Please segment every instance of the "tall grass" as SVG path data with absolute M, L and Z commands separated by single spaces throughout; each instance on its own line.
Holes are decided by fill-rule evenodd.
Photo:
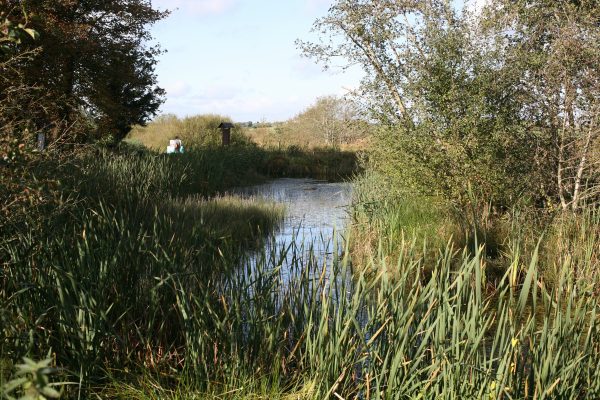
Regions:
M 422 197 L 408 191 L 390 187 L 385 177 L 369 171 L 357 179 L 354 191 L 353 222 L 352 228 L 355 239 L 352 250 L 356 267 L 372 269 L 367 262 L 379 253 L 392 262 L 401 255 L 405 247 L 415 241 L 418 247 L 427 249 L 421 256 L 428 258 L 433 257 L 450 242 L 457 248 L 469 248 L 473 253 L 479 245 L 484 246 L 490 281 L 500 278 L 510 266 L 515 256 L 525 257 L 525 263 L 539 244 L 539 267 L 546 284 L 558 283 L 561 269 L 565 263 L 572 265 L 571 273 L 577 277 L 600 285 L 600 209 L 588 208 L 579 213 L 549 213 L 544 210 L 526 209 L 517 209 L 501 212 L 493 209 L 490 205 L 473 198 L 466 208 L 460 208 L 434 197 Z
M 256 199 L 240 199 L 228 197 L 207 197 L 243 179 L 244 173 L 238 173 L 237 180 L 227 181 L 220 175 L 227 167 L 202 158 L 172 158 L 144 153 L 114 153 L 99 151 L 87 152 L 58 164 L 47 161 L 34 167 L 50 165 L 61 180 L 61 190 L 53 204 L 66 204 L 53 210 L 49 207 L 30 209 L 25 213 L 13 215 L 0 238 L 0 364 L 29 355 L 35 358 L 51 357 L 87 387 L 106 378 L 105 368 L 112 362 L 117 366 L 140 365 L 150 359 L 160 363 L 164 357 L 175 357 L 180 346 L 177 338 L 170 336 L 171 329 L 180 329 L 178 319 L 170 316 L 175 294 L 157 283 L 174 274 L 221 274 L 244 249 L 255 247 L 262 235 L 272 229 L 282 217 L 282 207 Z M 206 167 L 199 172 L 192 169 L 204 163 Z
M 271 177 L 279 177 L 310 178 L 331 181 L 338 181 L 350 179 L 355 175 L 359 173 L 361 169 L 358 163 L 357 153 L 337 150 L 331 148 L 309 149 L 291 146 L 285 149 L 268 148 L 260 150 L 264 153 L 264 159 L 259 171 Z
M 420 249 L 410 245 L 391 267 L 383 257 L 370 261 L 382 271 L 374 277 L 360 271 L 351 272 L 348 258 L 335 258 L 330 264 L 292 247 L 293 256 L 274 250 L 245 263 L 224 253 L 223 259 L 234 267 L 230 273 L 211 274 L 212 264 L 195 264 L 174 241 L 171 250 L 146 233 L 122 231 L 118 221 L 106 215 L 81 233 L 74 249 L 49 240 L 35 258 L 25 258 L 12 247 L 14 263 L 3 280 L 2 295 L 4 353 L 55 354 L 58 363 L 91 389 L 100 383 L 115 398 L 129 390 L 127 371 L 138 371 L 163 389 L 164 398 L 192 398 L 192 393 L 236 398 L 274 391 L 273 397 L 295 394 L 308 398 L 350 397 L 377 398 L 535 398 L 576 399 L 600 397 L 600 371 L 595 367 L 600 353 L 599 304 L 590 284 L 572 279 L 570 264 L 562 265 L 560 282 L 549 288 L 539 274 L 538 255 L 534 250 L 529 264 L 523 265 L 519 257 L 512 260 L 524 277 L 515 283 L 508 270 L 492 292 L 486 286 L 486 263 L 483 251 L 456 253 L 449 245 L 438 257 L 433 268 L 422 258 Z M 122 244 L 114 248 L 115 241 L 105 239 L 109 234 L 118 236 Z M 117 384 L 105 381 L 109 368 Z M 182 395 L 178 385 L 185 387 L 190 396 Z M 293 260 L 291 265 L 281 266 L 284 258 Z
M 377 248 L 403 242 L 402 251 L 392 258 L 384 251 L 365 254 L 370 270 L 354 269 L 347 248 L 333 251 L 344 256 L 329 258 L 290 246 L 281 250 L 275 245 L 251 254 L 237 244 L 276 223 L 282 214 L 278 207 L 253 200 L 248 203 L 229 197 L 204 200 L 194 179 L 176 179 L 182 177 L 218 176 L 218 168 L 198 172 L 181 158 L 144 155 L 112 156 L 97 154 L 95 167 L 78 163 L 79 199 L 53 220 L 67 223 L 18 228 L 0 242 L 0 364 L 26 356 L 37 359 L 51 358 L 62 371 L 61 381 L 77 382 L 67 387 L 64 397 L 147 398 L 311 398 L 579 399 L 600 397 L 600 317 L 595 283 L 572 271 L 597 271 L 597 237 L 585 234 L 599 225 L 596 213 L 568 230 L 569 247 L 583 250 L 554 264 L 556 280 L 546 280 L 543 250 L 552 243 L 545 236 L 532 248 L 515 238 L 512 252 L 506 252 L 507 267 L 492 287 L 488 286 L 489 263 L 484 248 L 468 246 L 458 252 L 456 244 L 440 245 L 420 238 L 421 232 L 395 229 Z
M 356 178 L 354 182 L 352 216 L 352 233 L 355 238 L 352 245 L 353 260 L 356 268 L 372 269 L 368 262 L 380 257 L 385 258 L 393 266 L 405 247 L 413 243 L 418 248 L 424 249 L 423 256 L 432 259 L 430 265 L 434 266 L 440 249 L 443 249 L 451 238 L 461 247 L 460 234 L 451 218 L 451 214 L 444 207 L 443 203 L 434 198 L 418 197 L 411 193 L 394 188 L 385 177 L 371 171 L 368 171 Z
M 571 272 L 574 279 L 587 281 L 595 285 L 595 292 L 600 295 L 600 209 L 586 209 L 580 214 L 560 214 L 549 224 L 543 245 L 542 254 L 544 269 L 544 275 L 554 282 L 560 281 L 560 266 L 565 264 L 571 266 Z

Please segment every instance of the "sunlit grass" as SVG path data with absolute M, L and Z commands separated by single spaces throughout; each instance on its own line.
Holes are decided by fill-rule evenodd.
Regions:
M 593 288 L 588 282 L 574 280 L 569 272 L 572 266 L 564 263 L 559 283 L 548 287 L 539 271 L 537 251 L 530 255 L 529 265 L 513 259 L 521 277 L 515 282 L 508 270 L 491 293 L 486 286 L 486 266 L 484 253 L 443 249 L 433 266 L 420 255 L 422 250 L 410 245 L 392 266 L 380 257 L 370 261 L 382 271 L 374 276 L 357 270 L 351 274 L 348 259 L 334 259 L 331 263 L 299 253 L 289 257 L 293 264 L 281 267 L 284 256 L 273 249 L 253 262 L 225 255 L 226 260 L 236 260 L 237 267 L 219 275 L 180 260 L 180 248 L 173 253 L 158 243 L 124 253 L 117 250 L 114 259 L 108 249 L 99 254 L 90 236 L 77 247 L 77 257 L 69 256 L 70 249 L 54 245 L 54 256 L 34 269 L 33 260 L 14 259 L 21 268 L 12 268 L 3 288 L 4 311 L 15 310 L 4 316 L 3 340 L 17 350 L 13 339 L 32 328 L 38 353 L 56 348 L 57 362 L 75 372 L 84 368 L 86 383 L 102 382 L 102 368 L 130 372 L 115 373 L 114 397 L 151 398 L 285 398 L 286 394 L 303 393 L 309 398 L 369 396 L 373 398 L 388 397 L 498 398 L 510 394 L 512 398 L 593 398 L 600 395 L 600 376 L 595 364 L 600 354 L 600 323 L 597 298 L 591 295 Z M 162 377 L 141 387 L 129 381 L 131 373 Z M 19 292 L 15 288 L 28 281 L 32 288 Z M 123 256 L 136 263 L 114 261 Z M 146 252 L 152 253 L 145 261 L 139 257 Z
M 598 218 L 592 213 L 536 238 L 515 236 L 503 256 L 506 267 L 491 287 L 489 256 L 482 247 L 424 240 L 438 230 L 420 222 L 443 220 L 444 215 L 424 206 L 416 217 L 410 210 L 424 205 L 415 203 L 389 222 L 388 237 L 372 238 L 369 243 L 381 251 L 363 253 L 361 259 L 352 260 L 346 247 L 339 258 L 313 255 L 295 247 L 266 246 L 264 252 L 248 242 L 273 228 L 284 212 L 279 206 L 256 199 L 241 200 L 232 196 L 211 197 L 195 191 L 195 181 L 173 178 L 201 176 L 181 160 L 150 155 L 114 157 L 102 154 L 93 168 L 83 165 L 80 197 L 67 211 L 53 219 L 70 223 L 26 227 L 0 242 L 1 265 L 0 286 L 0 359 L 15 361 L 26 355 L 36 359 L 50 358 L 61 370 L 60 380 L 78 383 L 67 386 L 65 396 L 149 399 L 191 399 L 390 398 L 563 399 L 596 398 L 600 396 L 600 323 L 596 281 Z M 549 249 L 557 243 L 559 237 L 564 257 L 554 259 L 552 279 L 547 273 Z M 355 268 L 351 261 L 365 261 L 369 269 Z M 392 258 L 386 251 L 401 249 Z M 350 235 L 348 245 L 361 238 Z

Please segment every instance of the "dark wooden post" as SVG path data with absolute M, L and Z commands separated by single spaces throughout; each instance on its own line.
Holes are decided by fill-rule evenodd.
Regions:
M 226 146 L 230 145 L 231 137 L 231 129 L 234 125 L 232 123 L 226 122 L 222 122 L 219 126 L 222 132 L 222 146 Z

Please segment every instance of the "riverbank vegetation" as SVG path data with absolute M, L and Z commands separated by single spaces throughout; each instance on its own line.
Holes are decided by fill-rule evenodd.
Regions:
M 511 266 L 492 291 L 486 284 L 485 254 L 458 253 L 450 246 L 438 255 L 433 273 L 421 255 L 422 249 L 410 244 L 392 267 L 402 272 L 392 279 L 384 271 L 372 277 L 360 271 L 353 280 L 347 278 L 350 267 L 346 258 L 326 265 L 290 247 L 292 262 L 285 271 L 277 266 L 281 256 L 274 251 L 260 256 L 256 262 L 240 263 L 240 273 L 215 275 L 174 268 L 173 261 L 153 252 L 162 268 L 145 271 L 144 276 L 158 278 L 141 285 L 140 292 L 127 295 L 127 315 L 121 316 L 121 302 L 107 300 L 106 289 L 120 287 L 129 294 L 130 282 L 122 282 L 123 276 L 138 276 L 140 271 L 132 271 L 120 263 L 110 263 L 98 271 L 92 261 L 84 271 L 47 265 L 41 273 L 27 276 L 27 281 L 46 289 L 43 296 L 33 296 L 33 289 L 10 300 L 12 306 L 26 307 L 32 313 L 44 298 L 55 296 L 60 307 L 42 314 L 37 327 L 52 328 L 51 316 L 60 309 L 58 331 L 36 330 L 36 339 L 61 335 L 62 350 L 55 355 L 61 366 L 79 366 L 82 385 L 72 384 L 65 393 L 95 392 L 102 397 L 146 399 L 237 398 L 326 398 L 337 395 L 345 398 L 360 394 L 373 398 L 463 397 L 478 398 L 596 398 L 600 393 L 600 378 L 595 363 L 599 353 L 600 328 L 595 297 L 588 295 L 594 286 L 571 278 L 569 263 L 559 269 L 559 282 L 551 288 L 540 281 L 535 249 L 528 266 L 516 255 Z M 136 315 L 135 332 L 123 326 L 129 315 Z M 379 257 L 370 263 L 385 268 L 388 261 Z M 21 274 L 31 274 L 32 269 L 19 269 Z M 104 290 L 95 289 L 97 281 Z M 513 273 L 524 275 L 515 280 Z
M 377 123 L 365 165 L 369 173 L 358 188 L 355 212 L 357 253 L 380 252 L 380 241 L 391 244 L 383 248 L 392 257 L 402 256 L 397 233 L 415 231 L 442 249 L 451 238 L 458 248 L 484 246 L 490 264 L 498 265 L 500 275 L 510 266 L 508 253 L 530 254 L 541 235 L 547 281 L 556 280 L 553 271 L 567 259 L 579 259 L 575 254 L 585 248 L 594 271 L 599 270 L 597 210 L 600 198 L 598 104 L 600 90 L 597 64 L 600 51 L 590 38 L 598 38 L 598 8 L 589 4 L 569 1 L 532 3 L 497 0 L 480 7 L 467 3 L 464 8 L 441 1 L 406 3 L 339 1 L 330 9 L 328 15 L 316 21 L 313 30 L 322 33 L 319 43 L 298 42 L 306 55 L 325 62 L 361 63 L 367 74 L 361 99 Z M 574 263 L 572 273 L 581 278 L 580 269 Z M 527 248 L 514 248 L 516 240 Z M 555 15 L 549 23 L 544 16 Z M 570 243 L 567 250 L 560 242 Z
M 240 182 L 222 178 L 234 175 L 222 166 L 248 167 L 237 157 L 234 162 L 219 164 L 211 154 L 204 158 L 196 156 L 192 165 L 187 159 L 157 155 L 146 152 L 121 150 L 117 152 L 93 148 L 83 149 L 64 158 L 47 153 L 32 160 L 20 174 L 6 190 L 12 190 L 3 198 L 0 257 L 3 261 L 0 291 L 2 382 L 6 381 L 6 362 L 15 361 L 25 355 L 36 358 L 52 356 L 54 364 L 66 369 L 62 376 L 77 376 L 88 388 L 106 380 L 105 368 L 110 366 L 123 368 L 145 362 L 146 357 L 172 357 L 175 350 L 172 333 L 181 330 L 186 319 L 169 318 L 178 295 L 164 285 L 176 275 L 194 293 L 184 277 L 220 275 L 232 267 L 245 250 L 260 245 L 260 238 L 274 228 L 284 214 L 281 206 L 258 199 L 212 196 Z M 248 183 L 254 176 L 244 176 L 237 170 L 236 177 Z
M 127 142 L 137 145 L 142 145 L 154 151 L 163 152 L 170 139 L 178 136 L 182 139 L 185 149 L 184 157 L 196 158 L 194 154 L 199 154 L 204 157 L 208 154 L 219 154 L 228 155 L 222 161 L 214 160 L 218 163 L 235 162 L 236 159 L 250 160 L 250 164 L 238 167 L 254 171 L 265 176 L 274 178 L 281 177 L 309 178 L 332 181 L 347 180 L 360 173 L 361 169 L 357 153 L 353 151 L 346 151 L 330 146 L 317 147 L 296 145 L 285 135 L 279 137 L 281 146 L 261 146 L 252 141 L 252 134 L 248 132 L 250 128 L 235 124 L 231 132 L 231 146 L 227 149 L 221 148 L 221 131 L 218 127 L 221 122 L 231 122 L 230 117 L 215 115 L 200 115 L 181 119 L 175 116 L 167 115 L 158 118 L 144 127 L 138 126 L 134 128 L 128 137 Z M 237 165 L 231 165 L 227 170 L 235 173 Z
M 225 192 L 237 186 L 259 182 L 266 177 L 307 176 L 336 179 L 355 171 L 356 154 L 296 144 L 266 148 L 252 144 L 243 128 L 235 128 L 231 147 L 219 147 L 215 124 L 227 119 L 219 116 L 163 117 L 131 133 L 127 143 L 118 143 L 133 124 L 145 124 L 161 100 L 153 73 L 155 50 L 123 40 L 93 17 L 103 14 L 136 19 L 124 36 L 148 37 L 143 27 L 163 17 L 144 2 L 130 0 L 125 9 L 78 9 L 72 2 L 40 3 L 32 20 L 13 2 L 0 31 L 1 100 L 0 233 L 0 396 L 39 395 L 48 398 L 190 399 L 195 398 L 379 398 L 579 399 L 600 397 L 600 294 L 599 127 L 599 8 L 586 1 L 531 2 L 492 0 L 482 9 L 458 10 L 448 2 L 337 0 L 315 27 L 325 41 L 299 44 L 307 54 L 326 61 L 343 54 L 349 63 L 362 63 L 367 74 L 360 97 L 370 138 L 361 175 L 356 179 L 352 221 L 345 248 L 320 257 L 290 245 L 261 246 L 283 215 L 281 206 L 258 199 L 241 199 Z M 183 137 L 186 153 L 166 156 L 161 149 L 174 134 Z M 35 136 L 47 132 L 47 150 L 35 150 Z M 100 36 L 66 40 L 90 28 Z M 106 56 L 116 56 L 118 75 L 112 74 Z M 126 92 L 128 77 L 143 88 Z M 121 53 L 139 58 L 140 65 L 117 57 Z M 140 96 L 149 102 L 134 102 L 117 94 Z M 66 18 L 53 25 L 46 14 Z M 107 46 L 88 46 L 90 39 Z M 38 35 L 48 37 L 37 47 Z

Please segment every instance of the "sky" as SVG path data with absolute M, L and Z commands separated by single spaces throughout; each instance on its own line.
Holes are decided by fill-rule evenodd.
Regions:
M 156 69 L 159 85 L 167 91 L 166 100 L 161 109 L 161 113 L 172 113 L 181 117 L 208 113 L 228 116 L 237 122 L 283 121 L 293 117 L 314 103 L 318 97 L 328 95 L 342 95 L 358 86 L 363 72 L 357 67 L 344 72 L 337 68 L 326 72 L 311 59 L 303 58 L 294 40 L 316 38 L 310 32 L 314 19 L 325 15 L 333 0 L 151 0 L 155 8 L 172 10 L 171 16 L 153 26 L 151 31 L 155 39 L 167 53 L 160 56 Z

